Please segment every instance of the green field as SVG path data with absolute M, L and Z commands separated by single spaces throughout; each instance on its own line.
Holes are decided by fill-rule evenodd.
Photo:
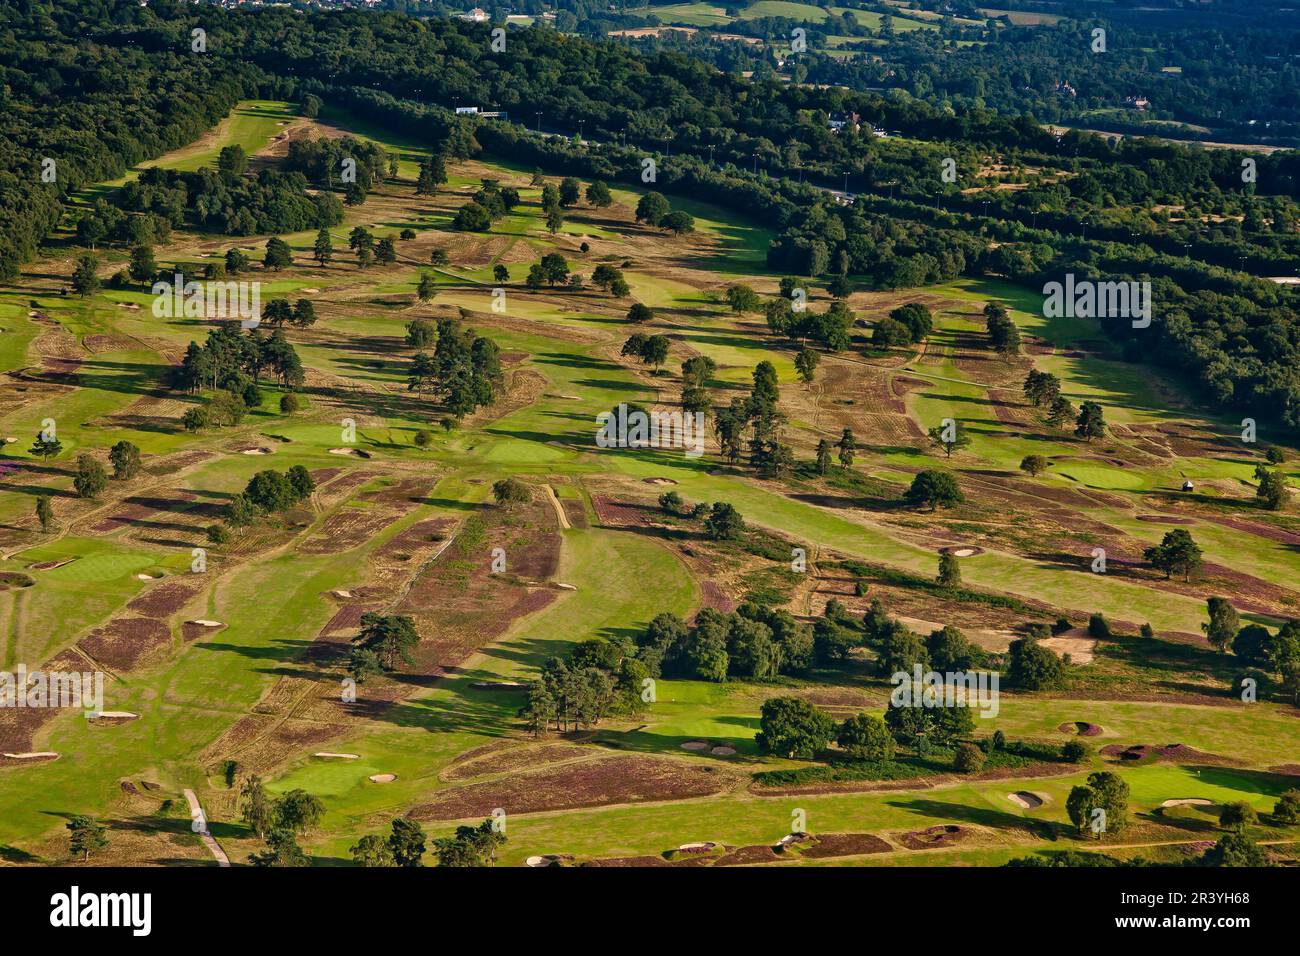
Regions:
M 548 234 L 531 172 L 492 157 L 453 162 L 439 196 L 413 196 L 412 182 L 429 148 L 337 111 L 323 118 L 393 152 L 399 171 L 333 231 L 337 260 L 324 268 L 308 263 L 315 231 L 286 236 L 297 261 L 266 281 L 262 296 L 313 297 L 323 317 L 315 328 L 287 332 L 310 373 L 300 413 L 281 414 L 277 386 L 236 427 L 184 432 L 180 410 L 202 399 L 166 389 L 167 356 L 203 334 L 202 320 L 153 319 L 144 290 L 111 290 L 85 300 L 59 295 L 38 268 L 0 299 L 0 369 L 33 367 L 51 340 L 70 335 L 82 358 L 75 385 L 5 406 L 0 433 L 20 438 L 6 453 L 24 472 L 0 508 L 14 535 L 0 569 L 31 575 L 34 585 L 0 590 L 5 667 L 43 662 L 115 620 L 142 616 L 127 605 L 164 584 L 192 581 L 191 549 L 208 539 L 191 509 L 217 509 L 265 467 L 340 471 L 356 482 L 337 495 L 327 478 L 300 510 L 210 554 L 199 588 L 163 617 L 171 639 L 110 680 L 105 707 L 139 717 L 108 728 L 65 713 L 42 727 L 30 744 L 59 760 L 0 767 L 0 850 L 57 860 L 67 813 L 125 819 L 193 787 L 236 863 L 261 846 L 243 822 L 226 773 L 257 772 L 273 796 L 302 788 L 322 799 L 326 815 L 301 841 L 317 865 L 344 865 L 357 838 L 462 786 L 504 786 L 521 769 L 466 782 L 450 772 L 471 754 L 541 750 L 520 723 L 524 692 L 480 685 L 534 681 L 544 663 L 595 637 L 635 640 L 656 615 L 738 603 L 759 574 L 786 570 L 785 545 L 805 547 L 816 562 L 852 558 L 930 579 L 939 546 L 977 536 L 983 551 L 961 559 L 963 586 L 997 601 L 966 608 L 954 596 L 916 589 L 906 613 L 925 619 L 965 612 L 994 630 L 1066 614 L 1076 623 L 1095 610 L 1178 638 L 1143 660 L 1132 631 L 1102 645 L 1067 693 L 1006 692 L 998 715 L 974 733 L 1059 746 L 1063 722 L 1090 721 L 1105 729 L 1093 745 L 1182 744 L 1203 756 L 1131 763 L 1099 754 L 1027 779 L 944 776 L 932 786 L 772 795 L 749 787 L 748 774 L 808 764 L 762 753 L 756 738 L 763 701 L 787 693 L 843 697 L 835 712 L 884 707 L 889 685 L 870 672 L 865 651 L 844 666 L 763 681 L 659 679 L 653 704 L 567 736 L 582 767 L 637 756 L 728 780 L 709 796 L 639 798 L 568 809 L 558 787 L 550 806 L 510 814 L 505 864 L 546 852 L 589 858 L 657 854 L 697 839 L 741 846 L 777 841 L 801 808 L 812 831 L 880 834 L 893 849 L 858 865 L 999 864 L 1015 856 L 1072 846 L 1065 800 L 1090 770 L 1117 770 L 1130 786 L 1135 829 L 1104 841 L 1137 854 L 1206 838 L 1157 811 L 1165 799 L 1245 800 L 1264 813 L 1289 783 L 1274 767 L 1294 762 L 1300 740 L 1294 709 L 1281 702 L 1237 703 L 1221 686 L 1227 664 L 1199 639 L 1208 589 L 1256 588 L 1242 621 L 1282 619 L 1300 563 L 1293 545 L 1215 521 L 1227 492 L 1186 513 L 1208 562 L 1245 577 L 1183 587 L 1137 573 L 1097 575 L 1026 543 L 1030 531 L 1090 521 L 1128 549 L 1157 543 L 1168 527 L 1140 520 L 1186 477 L 1251 494 L 1254 460 L 1247 451 L 1115 464 L 1136 447 L 1121 431 L 1094 447 L 1035 423 L 1013 427 L 998 415 L 1003 370 L 970 360 L 984 302 L 1006 302 L 1022 331 L 1045 345 L 1024 361 L 1057 375 L 1069 400 L 1102 402 L 1112 427 L 1194 424 L 1227 433 L 1232 423 L 1206 414 L 1176 384 L 1112 358 L 1087 320 L 1048 320 L 1027 290 L 971 278 L 908 293 L 940 302 L 924 355 L 876 354 L 860 329 L 848 354 L 825 354 L 813 387 L 797 382 L 794 346 L 726 306 L 726 286 L 745 281 L 770 296 L 778 279 L 763 268 L 772 229 L 701 202 L 669 198 L 696 218 L 694 234 L 671 238 L 632 221 L 640 190 L 614 188 L 611 208 L 575 207 L 558 233 Z M 718 406 L 746 393 L 756 364 L 771 361 L 783 390 L 784 434 L 801 462 L 851 414 L 864 439 L 851 478 L 900 485 L 921 467 L 951 467 L 972 499 L 956 514 L 920 512 L 807 472 L 772 480 L 720 461 L 712 430 L 705 455 L 595 447 L 595 415 L 622 402 L 675 405 L 680 361 L 699 354 L 718 364 L 708 383 Z M 432 571 L 479 573 L 474 522 L 499 517 L 512 549 L 538 545 L 529 515 L 552 515 L 542 488 L 553 488 L 572 526 L 553 530 L 555 563 L 517 587 L 548 597 L 484 640 L 500 609 L 455 607 L 455 634 L 469 650 L 418 674 L 382 678 L 393 696 L 369 712 L 312 709 L 336 694 L 347 637 L 322 637 L 348 591 L 388 608 Z M 435 402 L 407 389 L 405 328 L 414 316 L 461 314 L 507 355 L 512 384 L 497 406 L 445 431 Z M 246 102 L 200 142 L 154 161 L 167 168 L 197 170 L 231 143 L 255 154 L 297 113 L 289 103 Z M 875 438 L 871 373 L 919 380 L 890 414 L 925 430 L 952 416 L 967 424 L 973 442 L 948 462 L 923 442 L 897 446 Z M 777 557 L 711 543 L 695 524 L 662 522 L 653 505 L 666 482 L 689 503 L 728 502 L 779 545 Z M 71 490 L 74 459 L 125 439 L 171 463 L 86 503 Z M 623 261 L 631 296 L 523 285 L 530 261 L 559 250 L 578 274 Z M 448 223 L 484 177 L 519 184 L 521 202 L 481 237 L 454 233 Z M 660 375 L 620 355 L 631 300 L 655 310 L 653 329 L 671 338 L 671 358 Z M 360 271 L 345 250 L 348 232 L 360 223 L 387 237 L 411 229 L 396 265 Z M 809 624 L 831 596 L 863 609 L 868 596 L 828 574 L 791 587 L 785 603 Z M 1032 452 L 1054 459 L 1026 513 L 1012 513 L 983 482 L 1020 480 L 1019 461 Z M 158 260 L 199 262 L 232 246 L 259 248 L 267 237 L 200 237 L 177 231 Z M 433 520 L 456 548 L 398 567 L 386 556 L 408 532 Z M 937 851 L 908 851 L 899 835 L 952 821 L 970 829 L 970 843 Z M 538 509 L 504 517 L 491 502 L 491 483 L 506 476 L 528 482 Z M 413 300 L 434 243 L 453 247 L 430 304 Z M 837 17 L 843 10 L 761 0 L 743 16 Z M 691 4 L 650 8 L 667 22 L 726 23 L 720 8 Z M 56 417 L 62 453 L 39 463 L 27 447 L 43 417 Z M 901 299 L 861 288 L 850 305 L 872 322 Z M 383 519 L 345 548 L 314 547 L 370 513 Z M 43 534 L 30 518 L 36 494 L 52 495 L 59 526 Z M 493 265 L 509 265 L 507 312 L 492 312 Z M 612 502 L 646 508 L 646 520 L 607 520 Z M 379 499 L 400 481 L 425 485 L 395 506 Z M 365 460 L 337 455 L 347 419 Z M 196 638 L 183 627 L 198 617 L 226 625 Z M 1007 797 L 1023 789 L 1047 799 L 1026 811 Z M 95 526 L 129 503 L 140 509 L 103 532 Z M 175 845 L 206 860 L 196 836 L 181 832 Z M 426 829 L 443 836 L 457 821 L 438 818 Z M 683 750 L 696 740 L 736 753 Z M 128 863 L 161 855 L 162 838 Z M 57 328 L 26 315 L 34 301 Z M 1088 554 L 1084 537 L 1054 544 Z M 934 26 L 895 16 L 896 30 Z M 433 433 L 428 449 L 413 444 L 419 429 Z M 421 610 L 427 637 L 440 615 Z M 132 781 L 159 787 L 129 796 Z

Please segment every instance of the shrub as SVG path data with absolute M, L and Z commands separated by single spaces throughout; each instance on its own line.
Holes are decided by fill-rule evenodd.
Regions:
M 1075 740 L 1065 742 L 1061 749 L 1061 755 L 1063 760 L 1073 763 L 1080 763 L 1088 756 L 1089 751 L 1086 745 L 1079 741 Z
M 976 773 L 982 769 L 987 759 L 983 751 L 973 744 L 969 743 L 962 743 L 957 747 L 953 763 L 954 769 L 962 773 Z
M 1257 822 L 1257 814 L 1251 805 L 1243 801 L 1224 804 L 1220 812 L 1220 825 L 1226 828 L 1242 829 Z

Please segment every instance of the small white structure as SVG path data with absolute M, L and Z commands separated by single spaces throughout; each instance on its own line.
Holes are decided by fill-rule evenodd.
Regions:
M 468 22 L 481 23 L 487 22 L 490 18 L 488 13 L 482 9 L 476 7 L 465 13 L 459 15 L 459 18 Z
M 1194 483 L 1190 480 L 1185 480 L 1182 486 L 1182 491 L 1190 491 L 1194 490 Z

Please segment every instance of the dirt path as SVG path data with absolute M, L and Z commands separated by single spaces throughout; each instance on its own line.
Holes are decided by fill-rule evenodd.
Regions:
M 230 867 L 230 862 L 228 856 L 210 833 L 207 822 L 195 792 L 191 789 L 184 789 L 184 795 L 189 805 L 192 819 L 201 825 L 201 829 L 196 831 L 200 836 L 204 844 L 217 861 L 219 867 Z
M 561 502 L 555 492 L 553 487 L 548 484 L 545 487 L 547 497 L 554 509 L 560 528 L 564 530 L 569 530 L 571 526 Z

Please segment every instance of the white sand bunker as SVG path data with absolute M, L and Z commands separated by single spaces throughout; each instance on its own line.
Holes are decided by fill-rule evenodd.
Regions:
M 258 456 L 263 455 L 269 455 L 274 453 L 274 449 L 259 446 L 241 450 L 243 455 L 254 455 Z
M 681 749 L 692 751 L 703 751 L 709 749 L 709 744 L 704 741 L 687 741 L 680 745 Z
M 577 587 L 571 584 L 563 583 L 556 583 L 555 586 L 560 589 L 572 591 L 578 591 Z
M 951 552 L 954 556 L 961 557 L 966 557 L 974 555 L 976 552 L 974 548 L 960 548 Z
M 139 715 L 131 712 L 121 711 L 103 711 L 98 713 L 91 715 L 91 719 L 113 719 L 128 720 L 137 719 Z
M 154 573 L 140 573 L 136 574 L 136 578 L 143 581 L 147 581 L 160 579 L 164 576 L 162 572 L 156 572 Z
M 196 620 L 187 621 L 186 623 L 209 628 L 220 627 L 224 626 L 223 622 L 207 619 L 194 619 Z
M 717 844 L 709 841 L 700 841 L 683 844 L 678 847 L 678 851 L 691 852 L 703 852 L 711 850 L 715 848 Z
M 304 294 L 315 294 L 321 291 L 319 288 L 304 288 L 298 291 Z
M 388 783 L 393 781 L 396 779 L 396 775 L 392 773 L 371 774 L 368 778 L 371 782 L 378 783 Z
M 335 590 L 333 593 L 335 597 L 346 599 L 349 599 L 353 597 L 352 592 L 347 590 Z
M 1007 798 L 1012 802 L 1023 809 L 1036 809 L 1042 806 L 1046 801 L 1046 797 L 1042 795 L 1026 791 L 1020 791 L 1007 794 Z
M 334 448 L 329 450 L 330 454 L 363 458 L 368 458 L 371 456 L 368 453 L 356 448 Z
M 729 756 L 733 755 L 737 752 L 735 748 L 727 745 L 720 745 L 712 748 L 710 752 L 714 755 L 721 756 Z
M 43 759 L 57 759 L 60 755 L 56 752 L 36 752 L 14 753 L 4 752 L 1 756 L 10 759 L 26 760 Z
M 1161 807 L 1195 806 L 1212 806 L 1214 801 L 1204 798 L 1177 798 L 1163 801 Z
M 316 752 L 313 756 L 317 758 L 330 759 L 359 759 L 359 755 L 351 753 L 321 752 Z
M 663 477 L 654 477 L 645 479 L 645 482 L 650 484 L 667 486 L 672 485 L 676 485 L 677 481 Z
M 471 687 L 477 689 L 500 690 L 509 690 L 526 689 L 530 685 L 524 682 L 506 681 L 497 682 L 483 681 L 471 682 Z

